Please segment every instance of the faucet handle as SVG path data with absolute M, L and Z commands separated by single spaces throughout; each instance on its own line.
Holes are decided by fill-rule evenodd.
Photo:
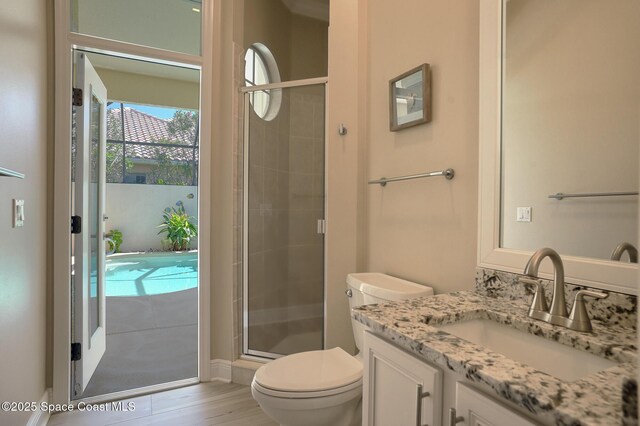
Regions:
M 592 297 L 600 299 L 607 298 L 609 295 L 609 293 L 583 289 L 576 292 L 575 299 L 578 300 L 582 300 L 582 298 L 586 296 L 588 297 Z
M 607 298 L 609 294 L 607 293 L 589 290 L 579 290 L 575 295 L 573 304 L 569 318 L 568 323 L 570 329 L 578 331 L 591 332 L 592 328 L 591 322 L 587 312 L 584 297 L 592 297 L 600 299 Z
M 535 315 L 531 315 L 535 312 L 546 313 L 548 312 L 548 306 L 546 300 L 544 289 L 541 282 L 532 279 L 526 278 L 519 278 L 520 282 L 527 285 L 536 285 L 536 290 L 529 311 L 529 316 L 537 317 Z

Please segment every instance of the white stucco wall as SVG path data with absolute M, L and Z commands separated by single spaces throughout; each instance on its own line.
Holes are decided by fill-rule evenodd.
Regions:
M 107 184 L 106 195 L 106 213 L 109 219 L 106 221 L 105 230 L 118 229 L 123 233 L 123 243 L 121 247 L 121 252 L 142 251 L 151 249 L 158 250 L 162 249 L 162 236 L 157 234 L 159 230 L 158 226 L 162 221 L 163 210 L 167 207 L 173 207 L 178 200 L 183 202 L 187 213 L 197 219 L 198 193 L 198 187 L 192 186 L 118 184 Z M 191 244 L 191 249 L 197 248 L 197 240 Z M 187 194 L 194 194 L 192 199 L 187 198 Z

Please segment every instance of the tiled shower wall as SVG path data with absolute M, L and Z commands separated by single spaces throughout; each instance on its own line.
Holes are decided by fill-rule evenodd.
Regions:
M 239 93 L 235 108 L 237 127 L 234 136 L 235 209 L 234 222 L 235 352 L 238 357 L 242 352 L 242 320 L 243 308 L 242 279 L 243 209 L 247 208 L 249 219 L 248 236 L 250 297 L 248 303 L 251 314 L 250 345 L 252 349 L 268 352 L 287 353 L 322 348 L 324 290 L 323 285 L 324 254 L 323 237 L 316 233 L 317 220 L 324 217 L 324 85 L 283 90 L 281 108 L 276 118 L 270 121 L 259 119 L 251 109 L 249 154 L 249 203 L 243 207 L 243 130 L 243 97 Z M 244 67 L 242 50 L 236 45 L 234 49 L 236 60 L 235 84 L 239 89 L 244 83 L 242 72 Z
M 234 357 L 238 359 L 242 351 L 242 324 L 243 304 L 242 299 L 243 261 L 243 177 L 244 167 L 243 152 L 244 130 L 243 123 L 244 107 L 243 98 L 238 89 L 244 85 L 244 49 L 239 44 L 233 43 L 233 71 L 235 92 L 233 99 L 233 113 L 235 124 L 233 128 L 232 139 L 234 158 L 233 167 L 234 201 L 233 263 L 234 322 L 233 326 L 234 340 Z
M 324 85 L 318 85 L 291 89 L 291 109 L 289 163 L 289 224 L 287 297 L 290 313 L 287 323 L 288 341 L 280 349 L 284 354 L 322 348 L 323 338 L 324 262 L 324 236 L 317 233 L 317 221 L 324 218 L 325 146 L 325 120 Z
M 290 217 L 289 206 L 289 145 L 290 141 L 289 92 L 285 91 L 282 95 L 282 106 L 277 116 L 272 121 L 265 121 L 260 118 L 250 108 L 249 117 L 249 152 L 244 154 L 249 156 L 248 191 L 248 204 L 244 206 L 248 211 L 248 274 L 249 290 L 248 294 L 249 326 L 249 348 L 269 353 L 275 344 L 287 334 L 286 311 L 288 303 L 287 292 L 289 230 L 287 226 Z

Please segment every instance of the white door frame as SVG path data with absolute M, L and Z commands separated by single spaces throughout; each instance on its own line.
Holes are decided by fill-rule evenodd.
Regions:
M 71 402 L 71 366 L 70 355 L 71 333 L 71 260 L 70 256 L 71 238 L 70 228 L 71 206 L 71 131 L 72 53 L 74 48 L 103 53 L 117 52 L 118 56 L 150 59 L 162 63 L 192 67 L 201 71 L 200 94 L 200 118 L 205 117 L 200 122 L 200 163 L 198 192 L 199 206 L 199 244 L 198 299 L 199 339 L 198 380 L 207 382 L 210 377 L 210 328 L 211 190 L 212 102 L 214 98 L 213 71 L 214 50 L 220 50 L 220 43 L 213 40 L 220 40 L 221 25 L 214 26 L 214 22 L 220 23 L 220 0 L 202 0 L 201 56 L 191 55 L 115 41 L 70 32 L 70 0 L 54 0 L 55 48 L 55 140 L 53 236 L 53 385 L 52 403 L 65 404 Z M 147 392 L 149 390 L 133 390 L 118 393 L 119 398 Z

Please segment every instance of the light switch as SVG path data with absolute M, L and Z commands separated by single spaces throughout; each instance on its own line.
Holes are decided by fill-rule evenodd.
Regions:
M 24 200 L 13 199 L 13 203 L 14 219 L 13 223 L 13 227 L 15 228 L 24 226 Z
M 521 222 L 531 222 L 531 214 L 532 208 L 530 207 L 517 207 L 517 210 L 516 221 Z

